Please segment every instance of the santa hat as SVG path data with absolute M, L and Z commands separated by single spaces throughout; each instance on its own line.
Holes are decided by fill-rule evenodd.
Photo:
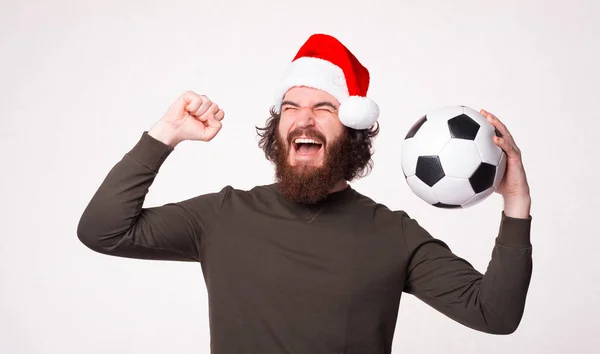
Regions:
M 293 60 L 276 91 L 275 111 L 280 112 L 282 100 L 289 89 L 298 86 L 303 86 L 322 90 L 335 97 L 340 103 L 338 114 L 341 123 L 348 127 L 356 129 L 366 129 L 370 127 L 377 121 L 379 114 L 379 107 L 375 102 L 366 96 L 370 80 L 369 72 L 345 46 L 334 37 L 323 34 L 313 34 L 300 49 Z

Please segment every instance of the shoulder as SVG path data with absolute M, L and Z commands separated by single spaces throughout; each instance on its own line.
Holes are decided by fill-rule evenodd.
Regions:
M 361 213 L 367 213 L 373 216 L 375 223 L 393 223 L 400 225 L 406 220 L 413 220 L 404 209 L 391 209 L 389 206 L 355 190 L 353 200 L 354 205 L 359 208 Z
M 413 217 L 409 211 L 405 208 L 392 208 L 385 204 L 377 201 L 370 197 L 355 191 L 354 202 L 358 209 L 358 215 L 368 215 L 375 228 L 380 229 L 391 230 L 404 237 L 412 240 L 417 239 L 423 240 L 432 238 L 429 232 L 417 218 Z

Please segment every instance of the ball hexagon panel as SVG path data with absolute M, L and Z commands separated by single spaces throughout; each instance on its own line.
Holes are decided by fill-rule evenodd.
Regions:
M 475 140 L 475 144 L 478 150 L 481 157 L 482 162 L 489 163 L 495 165 L 497 165 L 500 159 L 500 155 L 503 154 L 503 150 L 493 142 L 494 130 L 492 129 L 482 129 L 477 136 Z
M 481 156 L 482 162 L 484 162 L 496 165 L 498 163 L 502 149 L 493 142 L 493 136 L 499 134 L 493 125 L 487 121 L 487 119 L 480 113 L 469 107 L 463 107 L 464 113 L 481 126 L 475 139 L 475 142 L 479 150 Z
M 427 114 L 428 121 L 437 122 L 441 122 L 446 125 L 448 118 L 458 116 L 464 113 L 463 107 L 459 106 L 447 106 L 438 108 Z
M 447 122 L 439 120 L 435 121 L 428 118 L 420 127 L 413 137 L 405 140 L 406 141 L 413 139 L 419 143 L 417 147 L 419 150 L 421 155 L 436 155 L 451 137 L 447 126 Z
M 448 128 L 450 132 L 451 137 L 459 139 L 474 140 L 481 126 L 474 120 L 464 113 L 448 120 Z
M 481 158 L 478 149 L 473 141 L 453 138 L 443 148 L 439 155 L 444 173 L 447 176 L 462 178 L 467 178 L 471 177 L 481 163 Z
M 476 194 L 473 190 L 468 179 L 451 177 L 446 176 L 431 188 L 438 201 L 441 203 L 453 205 L 459 205 L 472 197 Z
M 482 201 L 488 197 L 494 192 L 494 188 L 490 188 L 488 189 L 475 195 L 465 202 L 462 205 L 463 208 L 467 208 L 477 204 Z
M 444 178 L 445 174 L 439 157 L 434 155 L 428 156 L 419 156 L 417 162 L 416 167 L 416 171 L 415 175 L 418 178 L 431 188 L 434 185 L 443 178 Z
M 406 182 L 415 195 L 416 195 L 426 202 L 430 204 L 435 204 L 439 202 L 433 192 L 433 190 L 417 177 L 414 175 L 406 178 Z
M 401 154 L 401 165 L 404 175 L 408 177 L 414 175 L 416 171 L 416 165 L 420 152 L 419 146 L 419 142 L 415 138 L 411 138 L 403 141 L 402 145 Z

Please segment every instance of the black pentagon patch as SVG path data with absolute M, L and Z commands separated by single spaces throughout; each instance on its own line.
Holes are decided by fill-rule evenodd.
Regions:
M 416 176 L 422 181 L 426 184 L 431 187 L 445 176 L 440 160 L 438 156 L 419 156 L 417 161 L 416 170 Z
M 453 138 L 461 139 L 474 140 L 480 127 L 478 123 L 471 118 L 465 114 L 460 115 L 455 117 L 448 120 L 448 125 L 450 133 Z
M 435 204 L 432 205 L 439 208 L 450 209 L 452 209 L 463 208 L 459 205 L 446 204 L 444 203 L 439 202 Z
M 423 116 L 410 128 L 404 140 L 414 137 L 417 132 L 420 128 L 427 120 L 426 116 Z
M 477 169 L 469 179 L 471 185 L 475 193 L 480 193 L 484 191 L 492 186 L 494 181 L 496 171 L 496 167 L 494 165 L 487 163 L 481 163 Z

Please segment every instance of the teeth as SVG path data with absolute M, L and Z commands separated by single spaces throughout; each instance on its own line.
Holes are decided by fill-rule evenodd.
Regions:
M 297 138 L 299 139 L 295 139 L 295 143 L 300 143 L 319 144 L 316 140 L 303 138 Z

